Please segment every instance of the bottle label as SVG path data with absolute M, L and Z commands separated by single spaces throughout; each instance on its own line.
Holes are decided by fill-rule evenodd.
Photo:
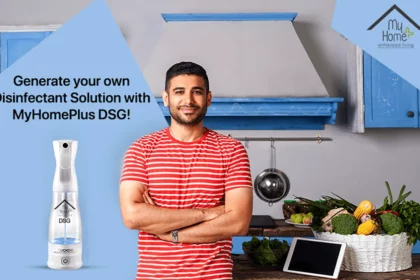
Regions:
M 56 211 L 58 211 L 58 216 L 57 214 L 58 221 L 60 224 L 65 223 L 71 223 L 72 216 L 72 212 L 76 210 L 76 208 L 69 202 L 65 199 L 59 203 L 54 209 Z
M 49 243 L 49 254 L 52 255 L 81 255 L 82 251 L 82 245 L 81 243 L 68 245 L 54 244 Z

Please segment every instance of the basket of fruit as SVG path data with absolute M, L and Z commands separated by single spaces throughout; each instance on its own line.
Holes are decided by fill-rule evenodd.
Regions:
M 270 240 L 265 238 L 261 240 L 254 236 L 251 240 L 242 243 L 242 248 L 248 260 L 253 264 L 259 266 L 277 266 L 279 267 L 284 265 L 289 249 L 289 245 L 287 241 L 283 240 L 283 242 L 276 238 Z
M 401 189 L 398 197 L 394 200 L 389 184 L 385 182 L 388 192 L 381 207 L 377 208 L 370 200 L 365 199 L 356 205 L 335 194 L 334 197 L 328 196 L 322 196 L 322 201 L 313 201 L 307 198 L 297 197 L 309 204 L 313 216 L 311 225 L 315 238 L 325 240 L 345 242 L 347 246 L 342 266 L 342 270 L 361 272 L 385 272 L 405 270 L 412 267 L 412 248 L 420 238 L 420 204 L 414 200 L 405 200 L 412 192 L 405 193 L 405 184 Z

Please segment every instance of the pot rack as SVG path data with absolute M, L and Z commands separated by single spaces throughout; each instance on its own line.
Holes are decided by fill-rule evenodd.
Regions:
M 324 141 L 332 141 L 332 138 L 327 137 L 323 137 L 319 134 L 316 135 L 316 137 L 234 137 L 233 138 L 231 134 L 228 134 L 228 136 L 235 139 L 239 141 L 245 141 L 246 146 L 248 141 L 271 141 L 272 143 L 276 141 L 314 141 L 319 144 L 323 142 Z

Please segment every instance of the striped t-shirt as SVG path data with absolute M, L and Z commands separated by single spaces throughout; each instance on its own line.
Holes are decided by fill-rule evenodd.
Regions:
M 252 181 L 248 156 L 242 144 L 236 140 L 208 129 L 200 139 L 192 142 L 181 142 L 174 138 L 167 128 L 138 139 L 128 149 L 125 157 L 121 180 L 137 180 L 148 187 L 149 195 L 157 206 L 172 209 L 208 208 L 217 207 L 227 191 L 237 188 L 252 188 Z M 175 243 L 164 241 L 151 234 L 139 230 L 138 241 L 139 258 L 137 272 L 137 279 L 147 280 L 170 279 L 206 280 L 215 279 L 232 279 L 232 269 L 233 265 L 231 257 L 232 239 L 221 240 L 213 243 L 190 244 L 184 243 Z

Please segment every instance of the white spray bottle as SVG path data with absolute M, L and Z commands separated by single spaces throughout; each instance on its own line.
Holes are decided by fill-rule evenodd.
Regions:
M 82 267 L 82 230 L 78 199 L 78 187 L 75 169 L 75 161 L 78 142 L 73 140 L 58 140 L 53 142 L 56 163 L 56 167 L 53 184 L 52 205 L 50 216 L 49 227 L 48 260 L 48 267 L 54 269 L 77 269 Z

